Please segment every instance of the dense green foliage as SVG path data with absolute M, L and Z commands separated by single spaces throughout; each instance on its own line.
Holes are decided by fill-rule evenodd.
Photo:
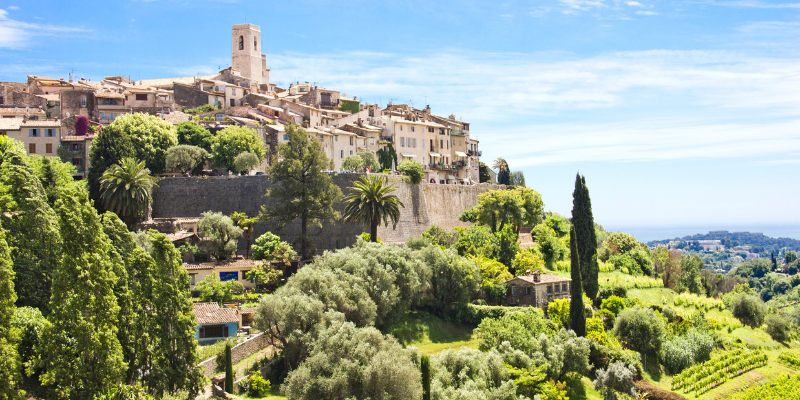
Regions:
M 238 174 L 245 175 L 248 173 L 260 164 L 261 160 L 257 155 L 251 152 L 243 152 L 237 155 L 236 155 L 233 161 L 233 167 L 231 171 Z
M 231 218 L 219 212 L 204 212 L 198 224 L 198 235 L 201 239 L 200 244 L 203 249 L 211 256 L 220 261 L 231 258 L 235 254 L 237 247 L 238 239 L 241 238 L 243 232 L 241 228 L 235 226 Z
M 120 381 L 126 369 L 120 343 L 117 337 L 119 308 L 113 289 L 116 283 L 113 260 L 110 255 L 112 247 L 108 238 L 103 234 L 98 215 L 89 203 L 86 194 L 80 186 L 74 185 L 60 190 L 56 204 L 62 237 L 69 238 L 64 244 L 60 262 L 54 272 L 49 320 L 52 324 L 44 335 L 49 339 L 40 343 L 43 348 L 39 351 L 44 369 L 41 380 L 44 385 L 54 387 L 59 398 L 90 399 L 112 384 Z
M 53 271 L 57 266 L 61 243 L 61 234 L 58 227 L 58 219 L 48 201 L 47 194 L 19 143 L 6 137 L 0 137 L 0 189 L 0 219 L 7 232 L 6 240 L 11 251 L 15 274 L 14 283 L 18 305 L 36 307 L 46 311 L 50 296 L 50 288 Z
M 394 229 L 400 217 L 400 208 L 405 207 L 395 193 L 396 188 L 388 183 L 387 177 L 380 175 L 368 175 L 362 177 L 350 187 L 350 192 L 344 199 L 345 204 L 344 215 L 345 220 L 353 222 L 362 222 L 368 224 L 370 229 L 370 240 L 374 242 L 378 240 L 377 233 L 378 227 L 381 223 L 385 226 L 391 222 Z
M 184 122 L 176 125 L 176 131 L 178 143 L 181 145 L 196 146 L 210 153 L 214 139 L 214 135 L 205 128 L 198 124 L 193 122 Z
M 333 184 L 330 176 L 323 172 L 328 162 L 319 142 L 299 126 L 291 125 L 286 128 L 289 142 L 280 144 L 278 151 L 279 159 L 270 166 L 269 174 L 272 184 L 266 195 L 270 204 L 262 209 L 263 216 L 284 226 L 296 220 L 300 221 L 300 232 L 296 245 L 303 260 L 309 259 L 313 253 L 313 247 L 308 238 L 308 226 L 321 226 L 324 221 L 337 218 L 338 213 L 333 206 L 342 194 L 339 188 Z
M 714 345 L 714 340 L 710 335 L 696 330 L 693 330 L 682 336 L 677 336 L 667 340 L 663 344 L 661 351 L 661 361 L 669 373 L 675 374 L 694 364 L 703 362 L 708 360 Z
M 647 308 L 634 307 L 622 311 L 617 318 L 614 330 L 616 335 L 624 345 L 645 355 L 657 355 L 661 349 L 665 328 L 665 324 L 662 318 L 652 310 Z
M 346 171 L 363 173 L 366 172 L 380 172 L 381 166 L 373 153 L 365 152 L 359 152 L 359 153 L 346 157 L 342 163 L 342 170 Z
M 407 352 L 390 336 L 385 336 L 373 328 L 358 328 L 352 322 L 332 321 L 330 325 L 320 330 L 317 338 L 306 359 L 294 370 L 289 374 L 283 387 L 289 398 L 311 400 L 339 398 L 407 399 L 422 397 L 421 378 L 418 368 L 412 361 L 412 354 Z
M 212 156 L 217 165 L 224 167 L 229 171 L 237 171 L 235 163 L 236 157 L 241 154 L 247 152 L 254 154 L 260 163 L 266 155 L 266 150 L 262 140 L 255 131 L 247 127 L 233 126 L 229 126 L 219 131 L 214 137 L 211 149 Z
M 402 160 L 397 166 L 397 171 L 406 177 L 411 184 L 416 184 L 420 183 L 423 179 L 425 174 L 423 165 L 418 162 L 413 160 Z
M 225 375 L 224 380 L 224 390 L 228 393 L 234 393 L 234 379 L 233 364 L 231 352 L 231 346 L 230 342 L 226 342 L 224 354 Z
M 182 144 L 169 148 L 166 154 L 166 170 L 170 172 L 179 173 L 185 175 L 192 173 L 196 174 L 201 172 L 203 166 L 210 156 L 208 152 L 203 148 L 198 146 Z
M 759 326 L 763 323 L 767 309 L 765 305 L 761 299 L 754 295 L 743 293 L 736 293 L 727 301 L 734 316 L 744 324 L 753 327 Z
M 471 209 L 464 212 L 460 219 L 471 222 L 476 222 L 489 227 L 493 233 L 500 231 L 507 225 L 511 225 L 516 233 L 522 226 L 532 227 L 542 222 L 544 218 L 542 195 L 532 189 L 524 187 L 516 187 L 508 190 L 493 190 L 482 193 L 478 196 L 478 204 Z
M 202 301 L 221 303 L 232 300 L 234 296 L 244 292 L 244 286 L 239 282 L 235 280 L 230 280 L 224 282 L 220 281 L 218 274 L 210 274 L 201 281 L 197 283 L 196 288 Z
M 13 342 L 11 332 L 16 296 L 14 289 L 14 273 L 9 249 L 5 239 L 5 232 L 0 224 L 0 399 L 11 399 L 17 397 L 17 383 L 20 378 L 18 364 L 19 360 L 16 347 Z

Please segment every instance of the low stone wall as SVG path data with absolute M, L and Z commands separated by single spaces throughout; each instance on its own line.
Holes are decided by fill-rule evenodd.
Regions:
M 231 352 L 232 364 L 235 365 L 252 354 L 261 350 L 270 345 L 267 337 L 263 333 L 259 333 L 231 348 Z M 198 366 L 205 377 L 210 379 L 217 374 L 216 369 L 216 357 L 213 357 L 202 361 Z
M 173 177 L 160 179 L 153 193 L 153 218 L 186 218 L 199 217 L 204 211 L 217 211 L 227 214 L 240 210 L 250 215 L 256 215 L 262 206 L 270 207 L 264 195 L 270 185 L 268 178 L 263 175 L 255 176 Z M 458 220 L 463 211 L 475 205 L 479 194 L 501 186 L 486 184 L 473 185 L 409 184 L 397 176 L 389 176 L 390 182 L 398 188 L 396 193 L 404 204 L 397 226 L 380 226 L 379 237 L 386 242 L 403 242 L 420 234 L 433 224 L 449 229 L 466 224 Z M 358 234 L 368 231 L 368 227 L 363 224 L 332 221 L 324 224 L 321 229 L 312 228 L 311 235 L 318 250 L 341 248 L 353 244 Z M 286 238 L 296 237 L 299 230 L 299 224 L 295 223 L 281 229 L 274 225 L 261 222 L 255 225 L 255 238 L 267 230 L 278 232 Z M 333 174 L 331 179 L 346 193 L 360 174 Z

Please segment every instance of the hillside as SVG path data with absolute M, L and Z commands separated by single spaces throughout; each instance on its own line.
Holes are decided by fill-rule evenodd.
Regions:
M 712 231 L 707 233 L 690 235 L 679 238 L 667 239 L 647 242 L 649 246 L 665 245 L 671 242 L 680 242 L 678 246 L 691 247 L 691 242 L 702 240 L 720 240 L 725 247 L 730 248 L 735 247 L 750 246 L 753 253 L 764 254 L 768 255 L 773 252 L 778 252 L 782 250 L 791 250 L 796 251 L 800 250 L 800 240 L 785 237 L 775 238 L 767 236 L 762 233 L 746 232 Z

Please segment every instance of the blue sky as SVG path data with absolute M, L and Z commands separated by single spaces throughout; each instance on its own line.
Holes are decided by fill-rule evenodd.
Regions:
M 800 225 L 800 1 L 733 0 L 655 1 L 646 0 L 462 1 L 294 1 L 198 0 L 82 1 L 0 1 L 0 80 L 23 81 L 26 74 L 99 78 L 109 75 L 127 75 L 138 79 L 211 73 L 230 64 L 230 24 L 246 22 L 260 24 L 273 82 L 283 85 L 295 80 L 310 81 L 373 102 L 409 102 L 420 108 L 429 103 L 437 114 L 454 114 L 472 123 L 472 132 L 480 139 L 485 161 L 504 156 L 514 170 L 524 170 L 528 184 L 543 194 L 547 208 L 568 215 L 575 171 L 586 174 L 598 222 L 614 227 L 680 225 L 731 227 L 761 225 Z

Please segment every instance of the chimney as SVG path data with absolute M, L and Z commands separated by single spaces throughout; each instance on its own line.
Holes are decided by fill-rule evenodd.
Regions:
M 539 283 L 541 280 L 541 271 L 539 270 L 537 270 L 533 272 L 533 279 L 534 283 Z

